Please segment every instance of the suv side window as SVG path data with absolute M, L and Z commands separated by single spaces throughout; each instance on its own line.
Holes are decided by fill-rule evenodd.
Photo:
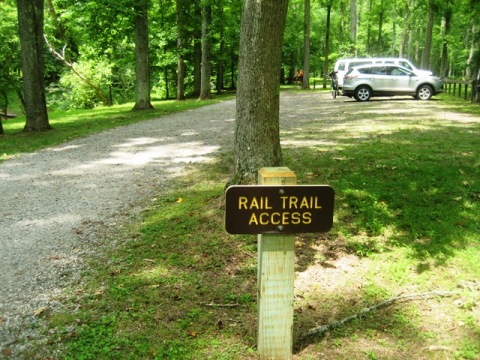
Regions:
M 409 74 L 408 72 L 400 68 L 396 67 L 390 67 L 389 70 L 389 75 L 396 76 L 408 76 Z
M 387 68 L 384 66 L 380 66 L 382 67 L 373 67 L 371 68 L 369 73 L 375 75 L 387 75 Z

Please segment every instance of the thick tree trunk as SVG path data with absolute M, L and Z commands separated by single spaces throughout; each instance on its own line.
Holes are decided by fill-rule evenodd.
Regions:
M 23 131 L 43 131 L 51 129 L 49 122 L 46 104 L 45 86 L 44 77 L 44 60 L 43 53 L 44 39 L 43 35 L 44 13 L 44 5 L 43 0 L 18 0 L 17 3 L 20 43 L 21 43 L 21 57 L 23 76 L 23 83 L 25 103 L 26 123 Z
M 288 0 L 258 0 L 254 1 L 244 1 L 243 7 L 240 42 L 239 68 L 236 113 L 236 124 L 234 144 L 235 156 L 235 172 L 231 183 L 247 184 L 256 182 L 258 168 L 277 166 L 282 165 L 282 154 L 280 145 L 279 122 L 279 94 L 282 45 L 286 18 Z
M 148 0 L 140 0 L 136 8 L 135 25 L 135 42 L 136 64 L 136 103 L 133 110 L 144 110 L 153 108 L 150 98 L 150 79 L 149 56 L 148 22 Z
M 202 100 L 211 99 L 211 86 L 210 82 L 211 72 L 211 40 L 210 36 L 211 18 L 211 11 L 212 11 L 210 3 L 206 3 L 203 7 L 202 12 L 202 53 L 201 76 L 201 89 L 199 99 Z
M 435 13 L 434 11 L 432 2 L 430 0 L 430 5 L 427 25 L 425 37 L 425 45 L 423 50 L 421 64 L 421 68 L 425 69 L 429 69 L 430 67 L 430 56 L 432 43 L 432 39 L 434 22 L 434 17 Z

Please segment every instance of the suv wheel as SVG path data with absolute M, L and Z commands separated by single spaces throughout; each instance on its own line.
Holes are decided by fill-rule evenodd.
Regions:
M 428 100 L 432 97 L 433 93 L 431 86 L 427 85 L 421 85 L 417 90 L 416 98 L 419 100 Z
M 359 86 L 355 91 L 354 96 L 357 101 L 367 101 L 370 99 L 371 95 L 371 89 L 367 86 Z

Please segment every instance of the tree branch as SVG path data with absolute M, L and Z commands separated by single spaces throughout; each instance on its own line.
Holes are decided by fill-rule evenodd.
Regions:
M 429 298 L 437 296 L 442 297 L 452 296 L 456 294 L 455 292 L 433 291 L 429 292 L 410 294 L 402 295 L 388 299 L 375 305 L 368 307 L 363 308 L 360 312 L 354 315 L 350 316 L 338 321 L 335 321 L 329 324 L 316 327 L 309 330 L 300 336 L 301 339 L 314 335 L 322 335 L 329 331 L 337 328 L 352 320 L 361 318 L 367 314 L 374 311 L 387 307 L 399 301 L 405 301 L 419 299 Z
M 110 106 L 110 104 L 99 87 L 95 85 L 87 78 L 75 69 L 72 63 L 67 60 L 65 54 L 66 44 L 62 49 L 62 53 L 60 53 L 54 49 L 52 45 L 49 42 L 46 36 L 44 36 L 45 40 L 50 52 L 56 57 L 60 60 L 68 67 L 85 83 L 92 89 L 93 89 L 102 102 L 106 106 Z

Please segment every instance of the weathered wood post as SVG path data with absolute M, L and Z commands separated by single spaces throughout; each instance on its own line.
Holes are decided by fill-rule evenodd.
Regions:
M 260 359 L 291 359 L 293 344 L 293 321 L 294 281 L 294 267 L 295 255 L 294 240 L 295 236 L 291 234 L 258 234 L 258 325 L 257 346 Z M 258 185 L 296 185 L 296 174 L 287 168 L 261 168 L 258 173 Z
M 333 224 L 334 192 L 329 185 L 296 185 L 296 175 L 286 167 L 278 168 L 261 168 L 258 173 L 258 185 L 233 185 L 226 190 L 225 227 L 230 234 L 258 234 L 258 322 L 257 347 L 260 360 L 270 359 L 285 360 L 292 358 L 293 338 L 294 264 L 294 233 L 324 232 L 329 231 Z

